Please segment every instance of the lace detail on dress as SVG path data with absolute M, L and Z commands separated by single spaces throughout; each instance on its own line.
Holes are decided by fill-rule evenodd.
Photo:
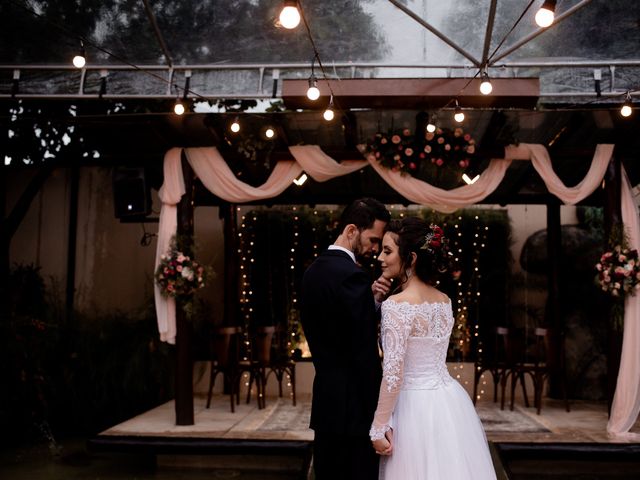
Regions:
M 380 389 L 378 405 L 371 428 L 371 435 L 387 432 L 400 389 L 432 389 L 441 388 L 452 381 L 446 366 L 446 356 L 450 334 L 453 326 L 452 308 L 450 302 L 413 304 L 388 300 L 382 303 L 382 317 L 381 330 L 384 355 L 383 366 L 383 376 Z
M 387 431 L 391 429 L 390 425 L 386 424 L 385 426 L 379 427 L 372 426 L 369 433 L 370 438 L 372 441 L 379 440 L 384 438 Z
M 407 352 L 409 340 L 416 338 L 429 338 L 437 342 L 446 341 L 448 348 L 448 341 L 453 325 L 453 318 L 450 302 L 413 304 L 388 300 L 382 304 L 382 317 L 381 332 L 384 356 L 383 367 L 383 373 L 387 389 L 390 393 L 396 390 L 402 385 L 405 356 L 411 357 Z M 427 346 L 423 348 L 418 347 L 415 349 L 418 356 L 431 355 L 441 356 L 442 348 L 435 348 Z M 446 346 L 444 350 L 445 358 L 437 358 L 434 366 L 442 373 L 441 366 L 446 370 Z

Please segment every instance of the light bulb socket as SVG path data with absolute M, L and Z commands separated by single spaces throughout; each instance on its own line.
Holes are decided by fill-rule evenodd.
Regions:
M 309 78 L 308 80 L 309 88 L 313 88 L 313 87 L 317 88 L 317 79 L 313 73 Z
M 555 13 L 555 11 L 557 0 L 545 0 L 542 6 L 541 5 L 541 9 L 545 9 Z

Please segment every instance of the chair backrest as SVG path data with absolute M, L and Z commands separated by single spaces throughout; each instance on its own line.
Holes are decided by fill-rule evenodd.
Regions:
M 270 363 L 272 341 L 276 329 L 275 326 L 266 326 L 262 327 L 257 327 L 252 333 L 252 343 L 253 347 L 252 356 L 253 360 L 266 364 Z
M 509 355 L 509 329 L 506 327 L 500 327 L 500 326 L 496 328 L 495 347 L 495 351 L 494 355 L 497 362 L 504 362 L 508 359 Z
M 214 330 L 212 342 L 213 354 L 217 361 L 219 366 L 223 368 L 227 367 L 231 361 L 230 356 L 232 352 L 232 341 L 235 335 L 241 332 L 240 327 L 219 327 Z

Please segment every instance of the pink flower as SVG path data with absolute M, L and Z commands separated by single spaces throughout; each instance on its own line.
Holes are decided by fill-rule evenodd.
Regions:
M 427 145 L 424 147 L 424 151 L 427 153 L 431 153 L 432 149 L 433 148 L 429 145 Z
M 467 153 L 472 154 L 475 152 L 475 147 L 472 145 L 471 145 L 467 147 L 466 150 Z
M 461 136 L 463 132 L 461 128 L 460 129 L 459 127 L 454 130 L 454 135 L 455 137 L 459 137 Z
M 380 152 L 376 152 L 375 155 L 376 158 L 380 158 Z
M 438 135 L 441 135 L 443 132 L 444 131 L 440 128 L 437 128 L 435 133 Z
M 410 156 L 414 153 L 412 148 L 406 148 L 405 150 L 405 154 L 406 156 Z
M 402 133 L 403 133 L 404 136 L 409 136 L 411 135 L 411 131 L 408 129 L 404 129 Z
M 181 263 L 185 261 L 184 260 L 187 258 L 182 254 L 179 254 L 177 258 L 177 261 Z
M 427 157 L 426 156 L 425 153 L 421 152 L 419 155 L 419 158 L 423 159 Z
M 384 144 L 388 144 L 386 143 L 388 142 L 386 138 L 383 137 L 380 141 L 380 143 L 384 145 Z
M 437 166 L 442 166 L 444 162 L 441 158 L 438 158 L 436 161 Z
M 444 149 L 446 150 L 444 151 L 449 151 L 451 150 L 451 146 L 449 144 L 445 144 Z
M 392 143 L 396 144 L 400 143 L 401 139 L 399 135 L 393 135 L 391 139 Z
M 409 165 L 409 167 L 411 170 L 415 170 L 416 168 L 416 164 L 413 162 L 412 161 Z
M 471 135 L 469 134 L 465 134 L 464 137 L 463 137 L 465 141 L 469 142 L 471 139 Z
M 434 137 L 434 133 L 428 132 L 425 137 L 427 141 L 431 141 Z
M 436 163 L 436 160 L 433 156 L 431 159 L 431 163 Z
M 443 144 L 445 141 L 446 140 L 442 137 L 438 137 L 437 142 L 439 144 Z
M 396 154 L 396 156 L 395 154 L 393 158 L 397 163 L 400 159 L 400 155 Z
M 459 165 L 461 168 L 465 168 L 466 167 L 465 162 L 466 161 L 463 160 L 459 161 Z
M 183 270 L 183 267 L 181 266 L 177 266 L 176 269 L 179 273 L 180 272 Z

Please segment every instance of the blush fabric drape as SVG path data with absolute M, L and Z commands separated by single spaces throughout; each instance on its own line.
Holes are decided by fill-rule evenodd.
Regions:
M 493 159 L 475 183 L 448 190 L 444 190 L 421 180 L 385 169 L 372 157 L 337 162 L 327 155 L 316 145 L 292 146 L 289 150 L 296 161 L 283 161 L 278 163 L 265 183 L 258 187 L 249 186 L 235 176 L 215 147 L 191 148 L 184 149 L 187 160 L 205 187 L 218 197 L 232 203 L 242 203 L 272 198 L 283 192 L 304 171 L 319 183 L 370 166 L 395 190 L 410 201 L 446 213 L 480 202 L 498 187 L 512 161 L 530 161 L 545 183 L 549 191 L 568 204 L 575 204 L 590 195 L 601 183 L 615 146 L 609 144 L 597 146 L 588 173 L 580 183 L 571 187 L 566 187 L 555 173 L 548 152 L 544 146 L 532 144 L 505 147 L 505 159 Z M 625 435 L 634 423 L 640 410 L 640 296 L 628 296 L 625 303 L 624 338 L 620 372 L 610 420 L 606 430 L 612 435 Z M 159 194 L 162 205 L 160 216 L 155 264 L 156 269 L 162 253 L 166 253 L 177 226 L 177 204 L 185 191 L 181 165 L 181 149 L 173 148 L 166 153 L 164 163 L 164 182 Z M 175 301 L 170 297 L 163 297 L 156 284 L 154 288 L 158 326 L 161 340 L 175 344 Z M 623 173 L 622 205 L 624 225 L 634 248 L 640 248 L 640 224 L 627 175 Z

